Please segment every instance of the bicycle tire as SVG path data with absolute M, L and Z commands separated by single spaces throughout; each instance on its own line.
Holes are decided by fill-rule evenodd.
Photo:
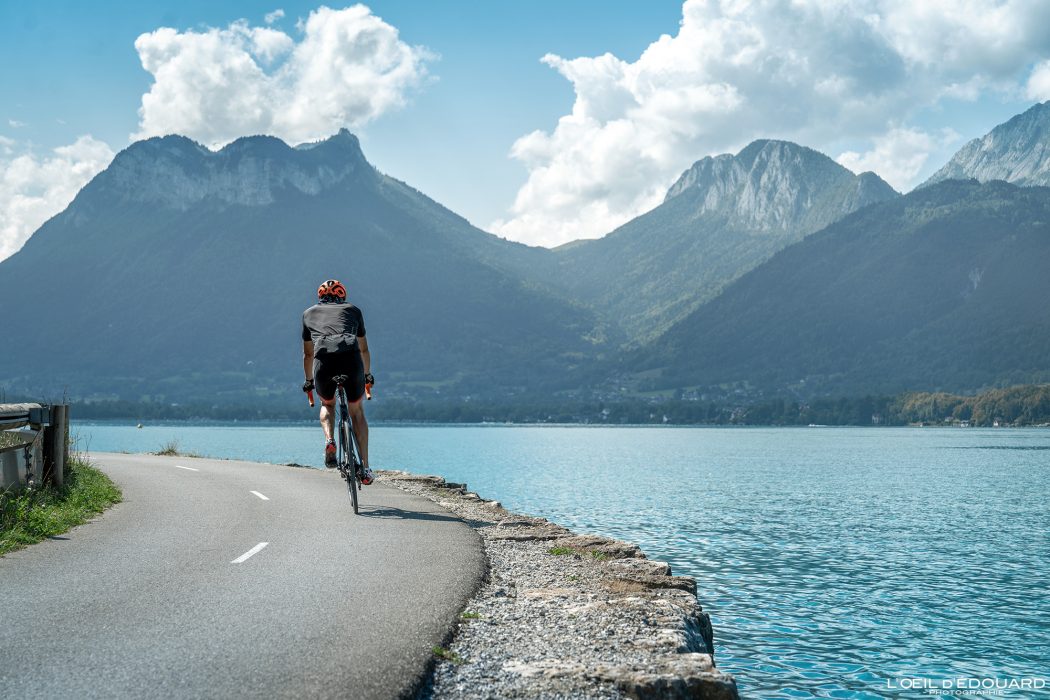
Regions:
M 354 470 L 358 492 L 363 491 L 363 485 L 361 481 L 363 466 L 360 455 L 360 447 L 356 435 L 353 431 L 351 425 L 350 436 L 350 442 L 353 450 L 354 460 Z
M 356 460 L 351 457 L 352 452 L 347 452 L 348 457 L 346 464 L 347 480 L 347 484 L 350 497 L 355 515 L 359 512 Z M 342 430 L 346 433 L 350 432 L 348 421 L 344 421 L 342 425 Z
M 339 386 L 339 428 L 342 453 L 340 462 L 345 473 L 348 491 L 355 515 L 359 513 L 358 492 L 356 469 L 356 455 L 353 446 L 350 424 L 344 389 Z

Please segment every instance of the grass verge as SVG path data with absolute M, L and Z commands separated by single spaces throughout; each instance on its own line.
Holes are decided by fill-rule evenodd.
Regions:
M 65 532 L 121 500 L 121 492 L 112 481 L 100 471 L 93 468 L 83 456 L 71 456 L 64 485 L 61 489 L 42 488 L 16 493 L 0 493 L 0 556 L 42 540 Z

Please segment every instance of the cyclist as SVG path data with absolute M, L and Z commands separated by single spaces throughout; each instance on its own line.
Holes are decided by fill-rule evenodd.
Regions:
M 356 306 L 347 302 L 346 288 L 338 280 L 328 279 L 318 287 L 318 303 L 304 311 L 302 329 L 304 373 L 307 377 L 302 389 L 305 393 L 315 388 L 321 400 L 320 419 L 325 439 L 325 466 L 331 468 L 336 467 L 336 448 L 334 438 L 334 426 L 336 385 L 333 378 L 342 374 L 349 377 L 345 389 L 352 428 L 358 443 L 362 465 L 361 484 L 370 485 L 374 477 L 369 465 L 368 452 L 368 427 L 362 402 L 366 384 L 374 384 L 374 379 L 370 372 L 370 356 L 362 313 Z

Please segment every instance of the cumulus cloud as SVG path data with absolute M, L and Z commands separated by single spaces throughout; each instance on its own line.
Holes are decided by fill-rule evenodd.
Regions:
M 1050 99 L 1050 60 L 1046 60 L 1041 62 L 1035 66 L 1027 82 L 1026 89 L 1026 96 L 1030 99 L 1042 102 Z
M 892 186 L 899 191 L 910 189 L 931 154 L 947 145 L 958 142 L 961 136 L 953 130 L 946 129 L 935 135 L 916 128 L 895 128 L 874 139 L 872 149 L 863 153 L 848 151 L 841 154 L 837 159 L 840 164 L 857 173 L 872 171 L 876 172 Z
M 286 16 L 284 10 L 280 8 L 268 13 L 264 16 L 264 20 L 267 25 L 271 25 Z
M 549 54 L 541 59 L 573 84 L 576 102 L 552 130 L 529 133 L 516 141 L 510 155 L 525 165 L 529 177 L 518 193 L 507 217 L 490 227 L 508 238 L 549 246 L 582 237 L 597 237 L 659 203 L 668 187 L 686 166 L 705 155 L 737 150 L 756 137 L 786 138 L 823 150 L 845 142 L 868 142 L 871 150 L 843 153 L 840 159 L 854 167 L 873 168 L 899 188 L 910 188 L 930 153 L 945 136 L 926 134 L 907 124 L 909 117 L 946 99 L 975 99 L 989 90 L 1021 92 L 1017 76 L 1050 51 L 1050 4 L 1026 0 L 858 0 L 851 2 L 756 0 L 685 0 L 678 34 L 660 36 L 633 63 L 609 54 L 569 59 Z M 1050 66 L 1033 72 L 1028 84 L 1029 95 L 1050 88 Z
M 16 145 L 11 139 L 0 137 L 0 204 L 0 261 L 18 251 L 33 232 L 48 219 L 66 206 L 87 182 L 110 163 L 114 154 L 107 144 L 90 136 L 81 136 L 72 144 L 54 149 L 49 155 L 39 158 L 31 153 L 13 155 Z
M 406 95 L 426 78 L 426 63 L 434 57 L 424 48 L 411 46 L 400 40 L 398 30 L 360 4 L 339 11 L 320 6 L 301 23 L 299 40 L 271 27 L 254 27 L 241 20 L 224 29 L 180 32 L 167 27 L 139 36 L 134 44 L 144 68 L 154 76 L 154 83 L 142 99 L 138 138 L 174 133 L 184 134 L 215 147 L 247 134 L 267 133 L 294 143 L 326 137 L 342 127 L 358 127 L 406 103 Z

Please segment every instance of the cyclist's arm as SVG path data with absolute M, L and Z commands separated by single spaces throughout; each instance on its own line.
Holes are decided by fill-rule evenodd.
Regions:
M 314 350 L 312 340 L 308 341 L 303 341 L 303 363 L 305 380 L 310 381 L 313 377 L 313 356 Z
M 369 375 L 370 371 L 370 356 L 367 339 L 359 335 L 358 340 L 359 349 L 363 363 L 364 373 Z

